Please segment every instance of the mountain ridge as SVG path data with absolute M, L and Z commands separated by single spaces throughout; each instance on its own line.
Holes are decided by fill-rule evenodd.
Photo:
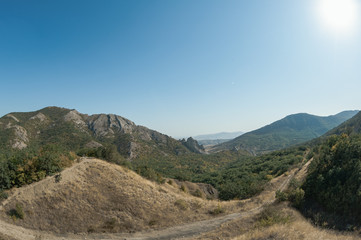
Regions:
M 0 120 L 0 132 L 2 133 L 0 139 L 0 149 L 5 149 L 9 148 L 16 149 L 23 149 L 30 145 L 42 145 L 50 143 L 54 143 L 65 146 L 71 150 L 74 150 L 85 147 L 87 144 L 100 146 L 106 144 L 115 144 L 122 155 L 126 158 L 132 159 L 140 150 L 138 145 L 150 145 L 160 150 L 169 150 L 175 154 L 191 152 L 188 148 L 178 141 L 166 135 L 136 124 L 128 119 L 114 114 L 97 114 L 89 115 L 80 113 L 74 109 L 61 108 L 57 107 L 47 107 L 45 108 L 31 112 L 14 112 L 4 115 Z
M 213 152 L 228 149 L 245 150 L 254 155 L 265 153 L 281 149 L 319 137 L 340 124 L 345 121 L 356 115 L 360 111 L 354 110 L 350 111 L 344 111 L 337 114 L 324 117 L 322 117 L 305 113 L 300 113 L 289 115 L 282 119 L 265 126 L 261 128 L 244 134 L 230 141 L 215 146 L 210 150 Z

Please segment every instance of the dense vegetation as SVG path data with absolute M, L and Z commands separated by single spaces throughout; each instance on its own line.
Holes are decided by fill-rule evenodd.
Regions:
M 246 156 L 241 156 L 237 161 L 233 162 L 226 167 L 215 172 L 205 174 L 196 176 L 193 180 L 209 183 L 216 187 L 220 193 L 220 198 L 224 200 L 248 198 L 262 191 L 266 183 L 273 178 L 278 176 L 289 170 L 291 167 L 301 163 L 306 149 L 302 147 L 279 151 L 277 151 L 272 153 L 256 157 Z
M 314 159 L 309 169 L 309 174 L 306 181 L 302 187 L 305 191 L 305 197 L 309 204 L 315 202 L 321 207 L 328 212 L 333 213 L 345 218 L 360 222 L 361 218 L 361 135 L 350 135 L 343 134 L 339 136 L 334 135 L 330 137 L 322 144 L 314 149 Z
M 60 171 L 65 167 L 70 166 L 72 162 L 75 158 L 75 154 L 68 151 L 65 151 L 56 145 L 47 145 L 37 148 L 28 148 L 24 150 L 5 153 L 0 155 L 0 190 L 7 189 L 14 187 L 19 187 L 42 179 L 49 175 L 52 175 Z

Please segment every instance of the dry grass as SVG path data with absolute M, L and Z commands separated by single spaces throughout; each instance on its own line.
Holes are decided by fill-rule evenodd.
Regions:
M 62 233 L 99 232 L 130 232 L 162 228 L 189 222 L 211 218 L 210 210 L 221 206 L 225 215 L 240 208 L 235 201 L 221 203 L 202 199 L 181 191 L 177 185 L 159 184 L 144 179 L 133 172 L 120 166 L 94 159 L 86 159 L 61 173 L 61 179 L 58 183 L 54 177 L 49 177 L 41 181 L 13 191 L 7 200 L 2 203 L 3 209 L 0 214 L 4 221 L 32 229 Z M 18 219 L 14 222 L 6 213 L 15 207 L 16 203 L 22 204 L 25 215 L 23 220 Z M 175 204 L 177 201 L 182 203 L 181 205 Z
M 268 227 L 260 228 L 255 228 L 233 239 L 234 240 L 254 240 L 271 239 L 290 240 L 288 239 L 296 240 L 313 239 L 326 240 L 352 240 L 361 239 L 360 235 L 357 235 L 357 233 L 344 233 L 331 230 L 321 229 L 314 226 L 296 211 L 290 208 L 286 207 L 285 210 L 292 214 L 293 220 L 286 224 L 275 224 Z

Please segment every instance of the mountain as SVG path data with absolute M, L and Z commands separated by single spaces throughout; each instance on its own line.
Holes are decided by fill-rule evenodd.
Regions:
M 0 150 L 5 151 L 12 149 L 24 149 L 28 147 L 41 146 L 48 144 L 55 144 L 69 150 L 76 151 L 83 148 L 88 148 L 88 149 L 111 145 L 115 147 L 122 157 L 131 160 L 135 158 L 149 153 L 168 154 L 175 155 L 193 152 L 179 141 L 168 136 L 142 126 L 138 126 L 133 122 L 123 117 L 112 114 L 104 114 L 86 115 L 70 109 L 54 107 L 48 107 L 34 112 L 18 113 L 11 113 L 0 118 Z
M 349 135 L 352 134 L 360 134 L 361 132 L 361 111 L 354 116 L 337 127 L 331 130 L 325 134 L 327 136 L 335 134 L 338 135 L 345 133 Z
M 285 148 L 297 144 L 319 137 L 340 124 L 356 115 L 359 111 L 345 111 L 338 114 L 325 117 L 323 117 L 302 113 L 290 115 L 278 121 L 254 131 L 246 133 L 230 141 L 214 146 L 211 151 L 218 151 L 228 149 L 246 150 L 252 154 L 256 155 L 268 152 Z
M 199 135 L 194 137 L 194 139 L 198 141 L 199 144 L 206 146 L 206 145 L 210 146 L 220 144 L 231 140 L 243 134 L 243 132 L 239 132 L 223 132 L 212 134 Z
M 199 135 L 194 137 L 193 138 L 198 141 L 203 140 L 213 140 L 228 139 L 232 139 L 237 137 L 243 134 L 243 132 L 239 131 L 237 132 L 223 132 L 212 134 Z

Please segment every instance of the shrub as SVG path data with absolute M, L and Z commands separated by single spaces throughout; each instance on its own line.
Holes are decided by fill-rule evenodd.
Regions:
M 299 188 L 298 188 L 291 193 L 289 198 L 292 203 L 293 203 L 295 207 L 301 207 L 304 201 L 304 199 L 305 193 L 303 189 Z
M 203 192 L 199 189 L 198 189 L 194 192 L 192 192 L 192 195 L 196 197 L 203 198 L 204 196 Z
M 60 182 L 62 178 L 61 174 L 57 174 L 56 176 L 55 174 L 55 182 L 58 183 Z
M 179 209 L 184 210 L 188 209 L 188 204 L 185 200 L 181 199 L 179 199 L 175 201 L 174 205 L 178 207 Z
M 11 209 L 9 213 L 9 214 L 14 220 L 19 219 L 24 219 L 25 216 L 22 205 L 18 203 L 16 203 L 15 209 Z
M 280 202 L 289 200 L 288 199 L 288 194 L 285 192 L 278 190 L 276 192 L 276 199 Z
M 276 224 L 284 224 L 290 221 L 290 216 L 282 212 L 274 206 L 273 205 L 269 205 L 264 208 L 262 212 L 260 212 L 257 216 L 257 221 L 256 226 L 259 227 L 267 227 Z
M 222 207 L 221 206 L 219 202 L 217 206 L 215 209 L 209 211 L 210 214 L 215 215 L 221 214 L 225 212 L 224 208 Z
M 182 190 L 184 192 L 188 192 L 188 191 L 185 185 L 183 183 L 180 188 L 180 190 Z
M 8 195 L 5 191 L 1 190 L 0 191 L 0 200 L 3 200 L 8 198 Z

